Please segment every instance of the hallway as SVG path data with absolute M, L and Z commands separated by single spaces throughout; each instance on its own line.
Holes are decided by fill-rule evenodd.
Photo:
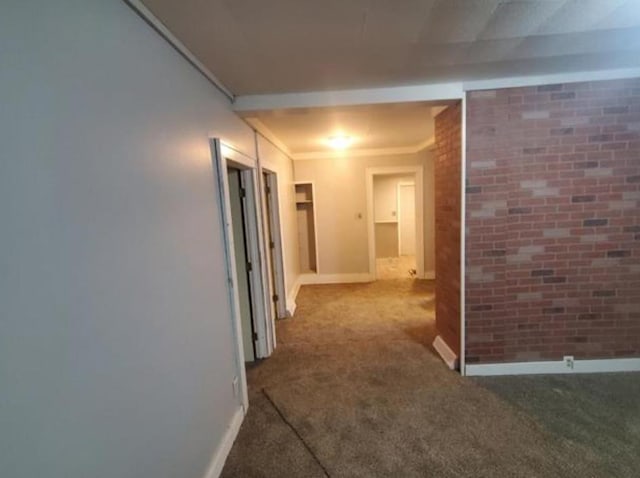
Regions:
M 464 378 L 446 368 L 430 346 L 434 336 L 434 282 L 405 279 L 359 284 L 304 286 L 299 293 L 296 317 L 277 323 L 278 348 L 272 357 L 247 369 L 251 406 L 225 467 L 223 477 L 358 477 L 386 476 L 419 477 L 606 476 L 631 477 L 640 464 L 636 451 L 640 443 L 640 408 L 635 398 L 640 392 L 639 374 L 621 374 L 539 377 Z

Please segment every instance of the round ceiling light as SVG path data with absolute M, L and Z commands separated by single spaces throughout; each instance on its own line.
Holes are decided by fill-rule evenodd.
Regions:
M 328 142 L 329 146 L 335 149 L 344 149 L 348 147 L 352 144 L 353 140 L 351 137 L 343 135 L 336 135 L 328 138 L 327 142 Z

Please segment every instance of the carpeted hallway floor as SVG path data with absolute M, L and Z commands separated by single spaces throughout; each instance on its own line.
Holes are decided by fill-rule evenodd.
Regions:
M 618 374 L 488 378 L 480 379 L 464 378 L 446 368 L 430 347 L 434 334 L 433 282 L 404 279 L 365 284 L 306 286 L 300 290 L 295 318 L 277 322 L 278 348 L 272 357 L 248 368 L 250 408 L 221 476 L 230 477 L 638 477 L 640 468 L 640 374 Z

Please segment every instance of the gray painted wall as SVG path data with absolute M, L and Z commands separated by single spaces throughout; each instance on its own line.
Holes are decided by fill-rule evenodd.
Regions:
M 102 478 L 201 478 L 239 402 L 233 395 L 231 383 L 236 373 L 216 191 L 207 137 L 215 134 L 253 156 L 253 137 L 249 128 L 231 112 L 228 103 L 211 85 L 123 3 L 117 0 L 78 0 L 38 1 L 4 0 L 0 18 L 0 251 L 0 477 Z

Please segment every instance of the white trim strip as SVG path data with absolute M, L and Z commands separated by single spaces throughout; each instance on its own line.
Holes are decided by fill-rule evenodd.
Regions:
M 611 359 L 577 360 L 573 361 L 573 369 L 563 361 L 522 362 L 495 364 L 468 364 L 466 367 L 466 375 L 471 376 L 525 375 L 542 374 L 563 374 L 586 373 L 625 372 L 631 372 L 640 371 L 640 358 L 627 358 L 623 359 Z
M 295 313 L 297 307 L 296 300 L 301 286 L 300 279 L 300 275 L 296 280 L 293 286 L 287 295 L 286 302 L 286 309 L 288 317 L 293 317 Z
M 158 18 L 143 4 L 141 0 L 123 0 L 127 4 L 161 36 L 197 70 L 211 82 L 213 86 L 226 96 L 232 104 L 236 96 L 189 50 L 167 27 L 162 21 Z
M 386 148 L 358 149 L 343 151 L 319 151 L 300 153 L 291 153 L 290 158 L 295 161 L 323 159 L 328 159 L 362 157 L 372 157 L 411 154 L 415 154 L 420 152 L 435 145 L 435 139 L 432 137 L 413 146 Z
M 629 68 L 625 69 L 602 70 L 581 72 L 550 74 L 544 75 L 502 78 L 483 80 L 467 81 L 463 82 L 463 91 L 509 88 L 515 87 L 536 86 L 550 84 L 608 80 L 632 78 L 640 77 L 640 68 Z
M 239 430 L 244 419 L 245 413 L 242 408 L 238 408 L 234 414 L 228 426 L 224 436 L 220 444 L 213 455 L 211 462 L 204 478 L 218 478 L 222 472 L 225 462 L 238 434 Z
M 466 92 L 461 102 L 461 149 L 460 200 L 460 284 L 459 290 L 460 298 L 460 372 L 463 377 L 466 373 L 466 295 L 466 197 L 466 182 L 467 178 L 466 167 L 466 148 L 467 144 L 466 137 L 466 129 L 467 125 L 466 112 Z
M 447 365 L 449 369 L 454 370 L 457 368 L 458 362 L 458 358 L 455 354 L 441 337 L 442 336 L 438 335 L 432 344 L 434 348 L 438 353 L 442 359 Z
M 303 93 L 290 93 L 237 96 L 234 103 L 234 109 L 238 112 L 243 112 L 291 108 L 328 107 L 367 104 L 376 104 L 406 102 L 431 101 L 440 105 L 447 100 L 461 99 L 463 94 L 462 82 L 451 82 L 449 83 L 437 83 L 412 86 L 403 86 L 363 89 L 324 91 L 319 91 Z

